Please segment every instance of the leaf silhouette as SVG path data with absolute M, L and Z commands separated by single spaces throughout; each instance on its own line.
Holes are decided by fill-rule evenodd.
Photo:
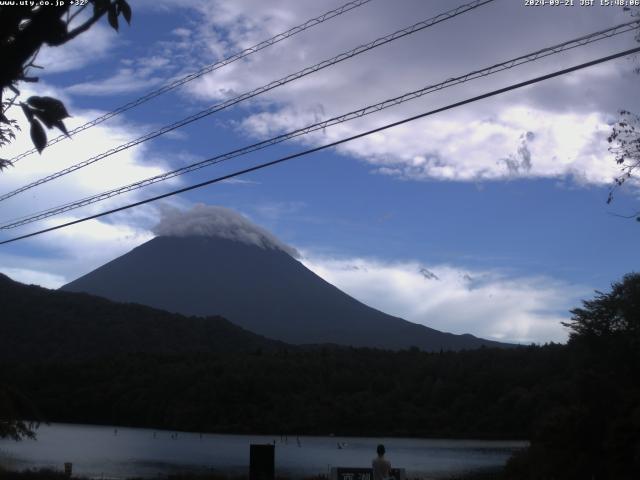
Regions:
M 113 4 L 109 6 L 108 15 L 108 21 L 111 26 L 113 27 L 117 32 L 119 27 L 118 22 L 116 5 L 114 4 Z
M 93 5 L 94 7 L 93 12 L 94 16 L 98 16 L 99 15 L 107 9 L 109 5 L 109 0 L 94 0 Z
M 9 160 L 0 158 L 0 171 L 1 171 L 9 167 L 9 166 L 13 166 L 12 162 Z
M 130 24 L 131 22 L 132 11 L 130 6 L 129 5 L 126 1 L 127 0 L 118 0 L 118 2 L 117 3 L 122 14 L 127 23 Z
M 59 120 L 70 117 L 64 105 L 60 100 L 51 97 L 43 96 L 45 97 L 33 96 L 27 99 L 28 104 L 40 110 L 42 110 L 48 113 L 50 118 Z
M 23 103 L 21 103 L 21 107 L 25 116 L 28 120 L 30 123 L 33 119 L 33 112 L 31 108 L 27 105 Z
M 62 119 L 69 117 L 69 115 L 64 105 L 61 101 L 51 97 L 43 97 L 33 96 L 26 100 L 30 107 L 30 113 L 36 117 L 49 129 L 56 127 L 68 136 L 68 133 Z
M 42 34 L 44 41 L 48 44 L 52 46 L 56 46 L 60 45 L 66 41 L 67 31 L 67 25 L 62 19 L 58 18 L 53 18 L 48 22 L 43 24 L 42 28 Z
M 33 119 L 30 121 L 31 125 L 30 134 L 32 141 L 40 154 L 46 145 L 47 141 L 47 137 L 43 127 L 41 123 L 37 119 Z
M 61 120 L 58 120 L 53 123 L 53 126 L 57 127 L 60 130 L 68 137 L 70 138 L 70 136 L 64 124 Z

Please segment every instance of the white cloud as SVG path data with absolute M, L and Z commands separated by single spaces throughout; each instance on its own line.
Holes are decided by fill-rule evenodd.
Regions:
M 168 168 L 165 158 L 159 154 L 151 154 L 150 145 L 141 144 L 106 158 L 91 165 L 27 191 L 2 202 L 2 221 L 48 208 L 165 172 Z M 151 127 L 128 122 L 121 118 L 119 122 L 102 123 L 44 149 L 42 154 L 33 154 L 17 162 L 2 173 L 2 192 L 5 193 L 54 173 L 140 136 L 148 131 Z M 64 93 L 45 84 L 37 84 L 37 94 L 51 96 L 63 100 L 72 116 L 64 121 L 68 129 L 72 129 L 104 113 L 97 110 L 87 110 L 76 107 Z M 8 158 L 33 148 L 29 133 L 29 126 L 19 108 L 13 108 L 8 116 L 17 118 L 22 129 L 14 142 L 3 148 L 3 157 Z M 107 205 L 113 205 L 114 199 L 86 209 L 82 212 L 93 212 L 102 210 Z M 46 131 L 49 138 L 57 136 L 60 132 L 55 129 Z M 26 90 L 22 96 L 27 97 L 35 92 Z M 168 181 L 175 185 L 178 180 Z
M 500 271 L 471 269 L 456 265 L 426 265 L 409 261 L 383 261 L 359 258 L 349 259 L 321 256 L 306 251 L 301 260 L 306 266 L 334 285 L 367 304 L 391 314 L 444 331 L 456 333 L 470 333 L 485 338 L 522 343 L 566 340 L 567 335 L 559 322 L 568 318 L 568 310 L 578 304 L 578 298 L 590 295 L 589 289 L 544 277 L 506 275 Z M 106 221 L 93 220 L 52 232 L 25 242 L 26 248 L 39 250 L 39 256 L 25 255 L 23 251 L 4 250 L 0 252 L 0 271 L 20 281 L 55 288 L 125 253 L 156 235 L 212 235 L 269 248 L 277 248 L 296 256 L 298 252 L 240 214 L 222 207 L 197 205 L 190 208 L 181 200 L 172 203 L 180 208 L 165 204 L 160 206 L 160 222 L 152 229 L 158 217 L 158 207 L 148 206 L 119 214 Z M 55 220 L 51 219 L 40 226 L 46 227 L 78 218 L 72 215 Z
M 341 152 L 371 164 L 374 172 L 415 180 L 479 181 L 508 179 L 517 176 L 532 178 L 569 178 L 579 184 L 609 184 L 617 172 L 606 142 L 611 116 L 619 108 L 638 102 L 621 93 L 630 80 L 624 76 L 626 58 L 492 100 L 480 102 L 356 141 L 340 148 Z M 486 6 L 450 21 L 269 92 L 253 101 L 263 112 L 247 115 L 241 125 L 246 134 L 262 138 L 297 128 L 323 119 L 534 50 L 531 45 L 511 41 L 515 38 L 543 38 L 534 48 L 552 45 L 629 19 L 613 8 L 595 15 L 584 9 L 550 13 L 546 10 L 527 11 L 516 4 Z M 390 2 L 373 2 L 296 37 L 294 50 L 287 41 L 196 80 L 185 87 L 189 96 L 215 102 L 252 89 L 382 35 L 453 7 L 448 1 L 423 2 L 410 1 L 400 9 Z M 189 6 L 200 14 L 196 48 L 201 58 L 215 60 L 298 24 L 330 6 L 315 4 L 313 13 L 304 2 L 246 0 L 235 2 L 215 2 L 207 8 L 195 1 Z M 631 34 L 573 51 L 466 85 L 456 87 L 400 107 L 296 140 L 315 145 L 340 138 L 512 83 L 621 49 L 634 43 Z M 529 131 L 535 136 L 522 144 Z M 479 24 L 487 32 L 479 36 Z M 523 152 L 531 157 L 523 164 Z M 607 84 L 606 89 L 593 86 Z
M 209 0 L 136 0 L 136 9 L 146 9 L 152 11 L 170 12 L 175 13 L 177 9 L 205 9 Z
M 340 147 L 340 151 L 372 165 L 372 172 L 413 180 L 479 181 L 508 179 L 515 176 L 531 178 L 568 178 L 579 183 L 609 184 L 618 171 L 607 150 L 610 116 L 614 111 L 611 86 L 626 84 L 620 65 L 608 64 L 558 80 L 554 88 L 548 85 L 531 88 L 508 97 L 475 104 L 376 134 Z M 268 93 L 253 101 L 267 111 L 246 116 L 240 128 L 250 135 L 262 138 L 288 131 L 340 113 L 526 52 L 520 44 L 506 43 L 497 36 L 545 34 L 545 46 L 625 19 L 612 10 L 599 18 L 581 11 L 569 28 L 558 29 L 559 22 L 569 13 L 551 14 L 538 11 L 524 14 L 520 7 L 505 6 L 497 18 L 492 6 L 478 9 L 459 18 L 381 48 Z M 212 2 L 163 0 L 151 3 L 142 2 L 139 8 L 154 8 L 166 11 L 181 8 L 198 17 L 170 33 L 178 40 L 158 42 L 151 57 L 132 60 L 110 79 L 76 84 L 68 88 L 70 93 L 92 95 L 137 91 L 168 77 L 168 67 L 196 68 L 255 43 L 337 5 L 317 4 L 311 12 L 307 5 L 288 1 L 262 2 L 251 0 L 232 2 Z M 295 50 L 284 42 L 185 85 L 188 96 L 214 102 L 244 92 L 379 36 L 451 8 L 450 2 L 437 1 L 429 4 L 410 2 L 402 10 L 385 3 L 371 3 L 297 36 Z M 348 136 L 488 89 L 591 57 L 587 50 L 577 50 L 532 66 L 455 88 L 413 103 L 296 140 L 316 145 Z M 615 43 L 591 45 L 588 50 L 595 55 L 627 41 L 618 38 Z M 484 24 L 488 34 L 480 37 L 464 25 Z M 459 37 L 444 41 L 444 35 L 453 28 L 460 28 Z M 592 85 L 604 83 L 611 87 L 594 94 Z M 487 46 L 501 44 L 499 53 Z
M 110 223 L 104 221 L 92 220 L 44 234 L 15 244 L 5 245 L 0 252 L 0 271 L 21 282 L 37 284 L 49 288 L 57 288 L 125 253 L 153 237 L 150 231 L 141 226 L 133 226 L 142 223 L 132 214 L 126 214 L 129 218 L 119 218 Z M 64 217 L 57 220 L 46 221 L 42 227 L 49 227 L 78 217 Z
M 65 89 L 69 94 L 100 96 L 105 96 L 149 90 L 153 87 L 165 82 L 167 78 L 175 67 L 168 56 L 153 55 L 146 57 L 121 60 L 125 66 L 119 69 L 112 76 L 102 79 L 73 84 Z
M 25 284 L 34 285 L 38 285 L 47 288 L 57 288 L 66 283 L 64 277 L 58 275 L 26 269 L 18 268 L 4 268 L 1 273 L 5 274 L 14 280 Z
M 149 228 L 158 219 L 154 208 L 138 207 L 135 212 L 127 212 L 103 219 L 91 221 L 4 246 L 0 252 L 0 271 L 18 271 L 17 278 L 48 286 L 59 286 L 63 279 L 68 281 L 97 267 L 152 237 Z M 148 145 L 142 145 L 119 153 L 95 164 L 22 193 L 0 203 L 0 223 L 72 201 L 164 172 L 168 169 L 166 160 L 160 155 L 152 154 Z M 1 173 L 3 194 L 104 151 L 136 138 L 149 127 L 126 122 L 121 119 L 117 124 L 100 124 L 73 137 L 46 148 L 41 155 L 35 154 L 23 159 Z M 149 196 L 159 188 L 168 188 L 164 185 L 130 193 L 56 217 L 15 229 L 1 231 L 1 238 L 6 239 L 73 220 Z M 65 121 L 69 129 L 82 124 L 104 112 L 77 108 L 63 93 L 45 84 L 37 84 L 37 94 L 61 98 L 73 116 Z M 17 109 L 12 112 L 23 127 L 15 142 L 3 149 L 3 156 L 9 157 L 32 148 L 28 127 L 21 112 Z M 48 136 L 56 136 L 58 131 L 48 130 Z M 26 90 L 22 93 L 26 97 L 36 92 Z M 169 180 L 169 185 L 176 185 L 180 179 Z
M 105 79 L 74 84 L 66 88 L 69 93 L 79 95 L 108 96 L 116 94 L 129 93 L 148 89 L 161 83 L 162 79 L 158 77 L 153 77 L 147 78 L 139 71 L 129 68 L 122 68 L 114 75 Z
M 359 157 L 379 168 L 378 172 L 393 175 L 405 179 L 430 179 L 464 181 L 494 180 L 514 178 L 544 178 L 573 177 L 582 183 L 611 184 L 619 169 L 608 153 L 607 138 L 610 128 L 604 115 L 598 113 L 584 114 L 551 112 L 521 105 L 504 107 L 496 116 L 470 118 L 465 114 L 454 113 L 396 128 L 379 135 L 366 138 L 341 147 L 341 151 Z M 357 128 L 344 126 L 326 135 L 328 140 L 357 133 Z
M 43 46 L 36 60 L 36 64 L 45 68 L 37 74 L 57 73 L 77 70 L 102 59 L 119 44 L 118 33 L 108 26 L 98 22 L 91 28 L 66 44 L 56 47 Z
M 238 178 L 227 178 L 229 179 L 222 180 L 220 183 L 224 184 L 235 185 L 258 185 L 261 183 L 256 181 Z
M 281 250 L 295 257 L 300 256 L 295 249 L 284 244 L 268 231 L 251 222 L 245 217 L 235 211 L 222 207 L 198 204 L 186 212 L 177 208 L 167 207 L 161 208 L 161 217 L 159 223 L 152 229 L 157 236 L 198 236 L 217 237 L 236 241 L 266 249 L 276 249 Z
M 443 331 L 460 334 L 470 333 L 484 338 L 510 342 L 528 343 L 565 342 L 568 334 L 560 322 L 569 319 L 568 310 L 578 305 L 579 299 L 590 294 L 590 289 L 545 277 L 517 276 L 507 275 L 498 271 L 480 271 L 452 265 L 431 265 L 427 267 L 417 262 L 394 262 L 360 258 L 335 258 L 316 256 L 311 252 L 303 252 L 303 263 L 321 277 L 366 304 L 390 314 Z M 425 270 L 433 275 L 425 276 Z
M 624 78 L 624 60 L 490 101 L 481 102 L 355 142 L 340 150 L 371 165 L 371 171 L 400 178 L 474 181 L 529 177 L 570 177 L 580 183 L 604 184 L 617 172 L 605 149 L 610 114 L 620 107 L 638 105 L 638 100 L 628 94 L 628 85 L 638 77 Z M 263 137 L 289 130 L 538 48 L 624 20 L 612 9 L 600 9 L 597 16 L 582 9 L 522 9 L 518 2 L 495 4 L 278 89 L 260 98 L 264 113 L 248 114 L 241 126 L 248 135 Z M 454 266 L 427 266 L 440 280 L 432 285 L 408 262 L 383 263 L 363 259 L 362 269 L 342 272 L 340 262 L 316 258 L 317 267 L 354 295 L 385 310 L 450 331 L 467 331 L 493 338 L 546 340 L 565 338 L 557 325 L 575 294 L 571 286 L 543 278 L 511 278 L 492 272 L 477 272 Z M 199 67 L 300 23 L 343 2 L 309 4 L 292 0 L 258 1 L 141 0 L 139 8 L 161 9 L 174 15 L 177 8 L 189 8 L 200 20 L 166 33 L 172 40 L 161 44 L 147 57 L 122 61 L 128 69 L 115 83 L 78 82 L 69 92 L 91 86 L 138 89 L 140 72 L 161 77 L 170 57 L 175 69 Z M 253 88 L 398 28 L 452 7 L 451 2 L 409 0 L 400 8 L 393 2 L 374 2 L 186 86 L 187 95 L 210 101 Z M 59 274 L 68 280 L 135 246 L 151 235 L 146 227 L 131 228 L 131 217 L 119 216 L 110 222 L 96 221 L 34 239 L 29 245 L 60 253 L 40 263 L 2 252 L 0 266 L 22 271 L 23 279 L 42 271 L 52 276 L 41 278 L 51 284 Z M 2 218 L 11 218 L 166 171 L 165 164 L 143 145 L 3 203 Z M 469 86 L 455 88 L 406 106 L 323 132 L 301 141 L 316 144 L 345 136 L 541 73 L 617 50 L 624 42 L 615 39 L 523 69 L 523 73 L 509 72 Z M 103 151 L 146 132 L 141 126 L 121 121 L 115 126 L 102 125 L 26 159 L 2 174 L 3 192 L 86 158 L 85 152 Z M 101 23 L 65 47 L 44 50 L 39 60 L 51 73 L 76 69 L 105 57 L 120 40 L 117 33 Z M 73 109 L 68 126 L 78 125 L 102 112 Z M 26 134 L 10 148 L 2 150 L 5 157 L 32 147 Z M 82 210 L 91 214 L 112 205 L 125 203 L 124 197 Z M 487 280 L 473 288 L 465 276 Z M 534 47 L 514 39 L 540 39 Z M 151 208 L 143 225 L 151 224 L 156 215 Z M 483 317 L 494 319 L 477 331 Z M 363 271 L 389 274 L 366 277 Z M 138 192 L 126 197 L 127 201 L 140 198 Z M 501 302 L 491 301 L 498 292 Z
M 180 27 L 180 28 L 173 29 L 171 33 L 179 37 L 185 38 L 186 37 L 190 37 L 192 32 L 188 29 Z
M 515 177 L 540 178 L 571 177 L 585 183 L 609 184 L 620 170 L 608 153 L 609 118 L 596 112 L 585 114 L 566 112 L 552 112 L 525 105 L 503 106 L 497 115 L 477 115 L 478 112 L 453 112 L 403 125 L 340 146 L 339 151 L 372 164 L 374 172 L 406 179 L 422 180 L 473 181 L 507 179 Z M 244 128 L 263 138 L 317 121 L 310 114 L 300 115 L 288 108 L 273 114 L 265 113 L 254 115 L 244 121 Z M 372 126 L 366 121 L 357 121 L 333 127 L 307 137 L 305 143 L 314 145 L 328 143 L 357 134 Z M 402 118 L 392 112 L 377 116 L 378 124 L 392 123 Z

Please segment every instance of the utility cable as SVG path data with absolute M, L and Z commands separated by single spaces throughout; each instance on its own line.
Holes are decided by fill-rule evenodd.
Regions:
M 496 0 L 476 0 L 470 3 L 460 6 L 446 12 L 365 44 L 287 76 L 208 108 L 190 116 L 99 154 L 81 162 L 54 173 L 0 196 L 0 202 L 25 191 L 85 167 L 112 155 L 162 135 L 261 94 L 328 67 L 383 45 L 450 19 L 486 4 L 490 3 Z
M 290 29 L 214 63 L 206 66 L 197 71 L 177 79 L 165 85 L 121 106 L 69 131 L 68 136 L 63 134 L 48 141 L 46 146 L 52 145 L 138 106 L 154 98 L 170 91 L 202 76 L 271 46 L 306 30 L 372 1 L 373 0 L 354 0 Z M 14 164 L 20 160 L 38 151 L 35 147 L 8 160 Z
M 11 229 L 101 201 L 160 182 L 266 148 L 284 141 L 383 110 L 459 84 L 490 75 L 547 57 L 571 49 L 634 30 L 640 26 L 640 19 L 571 40 L 530 53 L 478 70 L 432 85 L 338 116 L 322 121 L 228 152 L 120 187 L 52 208 L 0 223 L 0 229 Z
M 248 173 L 256 171 L 313 153 L 337 146 L 348 142 L 432 115 L 504 93 L 602 63 L 625 56 L 640 52 L 640 47 L 631 49 L 541 76 L 451 104 L 373 129 L 320 146 L 228 174 L 156 196 L 137 202 L 65 223 L 1 241 L 1 245 L 32 237 L 129 209 L 182 193 L 194 190 Z

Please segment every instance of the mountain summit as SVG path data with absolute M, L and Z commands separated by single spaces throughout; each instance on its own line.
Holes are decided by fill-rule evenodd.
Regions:
M 331 343 L 345 345 L 398 349 L 416 346 L 425 350 L 454 350 L 503 345 L 471 336 L 445 333 L 386 314 L 363 304 L 322 279 L 294 258 L 296 251 L 280 242 L 272 235 L 236 213 L 221 207 L 199 206 L 186 213 L 169 212 L 156 228 L 157 237 L 65 286 L 63 290 L 90 293 L 116 301 L 138 303 L 181 314 L 202 316 L 219 315 L 242 327 L 261 335 L 295 344 Z

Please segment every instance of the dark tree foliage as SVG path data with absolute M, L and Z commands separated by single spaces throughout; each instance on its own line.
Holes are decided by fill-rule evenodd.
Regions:
M 271 340 L 243 329 L 220 317 L 187 317 L 140 305 L 117 303 L 102 298 L 80 293 L 54 291 L 39 287 L 20 284 L 0 274 L 0 303 L 2 310 L 0 325 L 0 362 L 39 361 L 45 363 L 49 361 L 64 360 L 82 361 L 92 358 L 139 352 L 167 355 L 199 352 L 216 353 L 253 351 L 259 349 L 266 351 L 282 348 L 283 343 Z
M 511 479 L 640 479 L 640 274 L 631 274 L 571 312 L 569 344 L 432 353 L 414 349 L 399 352 L 329 346 L 294 347 L 264 339 L 217 319 L 188 318 L 136 305 L 119 304 L 87 295 L 23 286 L 0 276 L 0 304 L 6 305 L 0 324 L 0 377 L 37 401 L 44 420 L 232 433 L 386 435 L 436 437 L 530 438 L 531 446 L 511 459 L 504 475 Z M 29 332 L 39 332 L 38 345 L 48 345 L 47 349 L 28 347 Z
M 0 384 L 0 438 L 10 438 L 17 441 L 23 438 L 35 438 L 34 429 L 38 425 L 37 418 L 39 417 L 37 410 L 28 398 L 14 388 Z M 31 418 L 31 420 L 21 420 L 24 418 Z
M 18 82 L 37 82 L 39 78 L 29 75 L 29 68 L 42 68 L 34 63 L 42 46 L 61 46 L 90 29 L 99 19 L 106 15 L 109 23 L 114 29 L 118 30 L 120 15 L 129 23 L 132 15 L 131 9 L 126 0 L 89 0 L 86 4 L 72 10 L 71 1 L 59 6 L 36 5 L 40 2 L 20 2 L 26 5 L 0 6 L 0 101 L 2 108 L 0 115 L 0 148 L 15 139 L 15 131 L 19 129 L 15 120 L 7 117 L 7 110 L 16 104 L 20 106 L 30 125 L 30 135 L 35 147 L 41 152 L 47 144 L 46 130 L 54 127 L 67 134 L 63 121 L 69 115 L 64 106 L 59 100 L 49 97 L 32 96 L 24 102 L 18 102 L 19 93 Z M 85 8 L 92 8 L 91 12 L 82 23 L 72 26 L 73 20 L 79 15 L 84 15 Z M 8 160 L 0 158 L 0 171 L 11 164 Z
M 7 117 L 10 108 L 18 104 L 29 123 L 32 142 L 40 153 L 45 148 L 47 141 L 46 129 L 56 128 L 66 134 L 67 130 L 63 122 L 69 115 L 63 103 L 55 98 L 44 96 L 32 96 L 23 102 L 18 100 L 20 93 L 18 86 L 20 82 L 37 82 L 39 78 L 29 75 L 28 70 L 32 68 L 41 68 L 34 63 L 42 45 L 59 46 L 64 44 L 90 29 L 98 20 L 106 14 L 110 25 L 117 31 L 121 15 L 129 24 L 132 14 L 131 9 L 126 0 L 88 0 L 87 4 L 72 11 L 71 1 L 59 6 L 49 6 L 39 5 L 35 2 L 20 2 L 25 4 L 0 6 L 0 148 L 14 140 L 19 127 L 16 119 Z M 16 396 L 10 394 L 11 388 L 0 383 L 0 438 L 9 437 L 18 439 L 24 436 L 33 436 L 32 425 L 17 419 L 16 415 L 25 413 L 14 409 Z M 87 8 L 92 8 L 92 11 L 82 23 L 72 27 L 72 21 Z M 9 160 L 0 158 L 0 172 L 12 164 Z
M 48 363 L 57 359 L 81 361 L 88 358 L 107 357 L 119 354 L 143 351 L 148 353 L 173 354 L 184 352 L 240 352 L 259 349 L 266 351 L 279 348 L 282 344 L 244 330 L 219 317 L 190 318 L 138 305 L 120 304 L 84 294 L 57 292 L 38 287 L 19 284 L 0 274 L 0 364 L 7 368 L 0 367 L 0 438 L 12 438 L 33 437 L 39 414 L 33 403 L 47 405 L 33 389 L 20 388 L 21 377 L 13 378 L 10 372 L 21 372 L 20 368 L 12 368 L 12 363 L 39 362 L 44 369 Z M 60 381 L 56 376 L 42 382 Z
M 4 470 L 1 466 L 0 469 L 0 479 L 3 480 L 69 480 L 69 478 L 64 471 L 49 469 L 31 469 L 19 471 Z M 74 479 L 81 480 L 90 480 L 87 478 L 74 475 Z
M 635 176 L 640 166 L 640 116 L 626 110 L 620 110 L 618 122 L 613 125 L 611 135 L 607 138 L 610 145 L 609 150 L 614 156 L 615 161 L 620 167 L 620 175 L 614 179 L 614 185 L 610 190 L 607 201 L 608 205 L 612 202 L 614 197 L 614 191 L 620 187 Z M 640 8 L 632 8 L 625 6 L 623 10 L 629 12 L 632 17 L 640 18 Z M 627 217 L 634 218 L 640 222 L 640 211 Z M 635 37 L 636 42 L 640 42 L 640 30 Z M 640 67 L 635 67 L 635 73 L 640 74 Z
M 614 179 L 615 185 L 610 191 L 608 196 L 607 203 L 612 203 L 615 188 L 620 187 L 634 176 L 640 168 L 640 116 L 623 109 L 620 113 L 620 119 L 612 128 L 612 132 L 608 138 L 608 141 L 610 145 L 609 150 L 614 156 L 616 163 L 620 165 L 621 171 L 620 175 Z M 640 212 L 631 216 L 640 222 Z
M 614 283 L 610 293 L 597 292 L 594 300 L 585 300 L 583 308 L 577 308 L 571 311 L 573 316 L 570 322 L 563 323 L 571 329 L 570 339 L 576 343 L 583 339 L 596 337 L 602 339 L 620 336 L 623 341 L 636 342 L 640 339 L 640 274 L 635 273 L 626 275 L 622 281 Z
M 539 418 L 533 430 L 530 449 L 512 460 L 508 468 L 513 478 L 542 479 L 552 478 L 573 479 L 640 479 L 640 274 L 625 275 L 621 282 L 614 283 L 609 293 L 597 292 L 595 298 L 583 302 L 583 307 L 574 309 L 571 321 L 565 324 L 572 330 L 567 350 L 571 375 L 567 380 L 567 401 L 557 401 L 547 414 Z
M 283 349 L 273 352 L 258 350 L 250 353 L 157 355 L 142 353 L 80 361 L 63 361 L 6 363 L 0 374 L 5 375 L 39 401 L 45 419 L 52 421 L 125 425 L 142 427 L 232 433 L 383 435 L 436 437 L 529 438 L 533 420 L 555 404 L 568 375 L 563 365 L 567 363 L 564 347 L 555 346 L 434 353 L 342 348 Z
M 23 285 L 0 275 L 0 381 L 17 387 L 36 402 L 45 420 L 100 423 L 228 432 L 272 432 L 376 434 L 439 436 L 528 437 L 532 420 L 556 401 L 555 396 L 566 380 L 568 360 L 563 346 L 484 349 L 459 353 L 425 353 L 416 349 L 400 352 L 365 349 L 290 346 L 251 333 L 220 318 L 190 318 L 134 304 L 121 304 L 85 294 L 56 291 Z

